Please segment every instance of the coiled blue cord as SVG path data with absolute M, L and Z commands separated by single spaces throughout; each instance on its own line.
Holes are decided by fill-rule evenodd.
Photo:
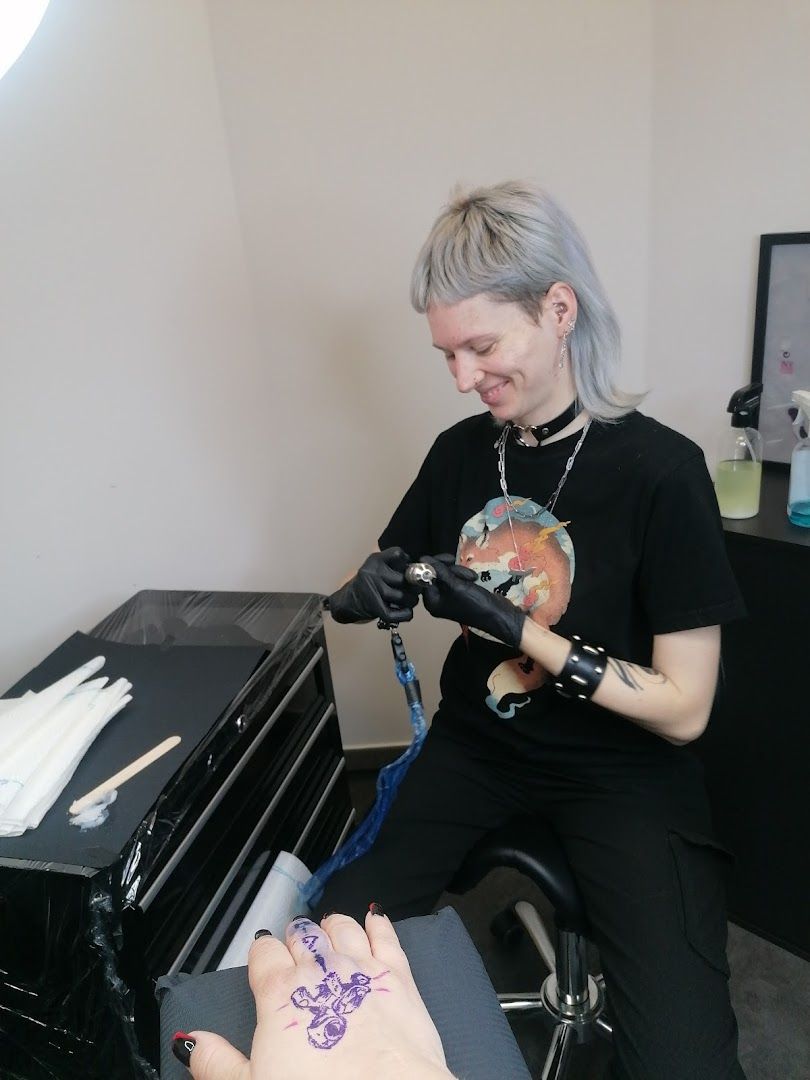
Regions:
M 373 845 L 393 802 L 402 779 L 421 750 L 427 731 L 419 684 L 413 665 L 408 659 L 396 627 L 382 625 L 391 631 L 391 640 L 397 678 L 404 688 L 408 702 L 412 732 L 411 743 L 399 758 L 380 770 L 376 783 L 376 800 L 368 814 L 335 854 L 328 858 L 301 889 L 302 900 L 311 907 L 318 902 L 329 879 L 337 872 L 367 852 Z

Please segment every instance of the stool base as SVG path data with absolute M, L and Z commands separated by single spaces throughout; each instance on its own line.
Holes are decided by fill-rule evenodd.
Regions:
M 543 1018 L 553 1024 L 552 1039 L 542 1074 L 542 1080 L 563 1080 L 574 1044 L 589 1042 L 596 1035 L 611 1039 L 613 1028 L 603 1014 L 605 1006 L 604 982 L 601 975 L 595 977 L 588 974 L 585 964 L 585 938 L 570 931 L 558 931 L 553 966 L 548 963 L 548 938 L 544 930 L 538 932 L 541 922 L 535 909 L 525 902 L 521 902 L 513 909 L 552 971 L 543 982 L 540 993 L 499 994 L 498 999 L 504 1012 L 539 1012 Z M 562 977 L 565 990 L 561 990 L 558 974 Z

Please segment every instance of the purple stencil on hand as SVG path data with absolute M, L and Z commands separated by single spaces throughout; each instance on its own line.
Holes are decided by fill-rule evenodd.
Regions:
M 318 1049 L 330 1049 L 340 1041 L 347 1029 L 346 1016 L 358 1008 L 367 994 L 371 992 L 370 977 L 357 971 L 346 983 L 334 972 L 329 972 L 312 993 L 304 987 L 297 988 L 291 996 L 291 1001 L 297 1008 L 310 1011 L 312 1015 L 307 1031 L 310 1044 Z
M 310 953 L 312 953 L 316 962 L 326 974 L 326 965 L 323 957 L 317 948 L 318 936 L 314 934 L 303 936 L 302 942 Z

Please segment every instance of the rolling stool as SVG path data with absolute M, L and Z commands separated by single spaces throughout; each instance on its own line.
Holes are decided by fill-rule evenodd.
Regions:
M 504 867 L 515 869 L 533 881 L 543 892 L 555 909 L 556 941 L 554 947 L 534 905 L 521 900 L 496 916 L 491 925 L 494 934 L 504 940 L 514 936 L 515 931 L 525 929 L 550 971 L 539 992 L 497 995 L 503 1011 L 539 1011 L 554 1024 L 551 1043 L 542 1074 L 542 1080 L 563 1080 L 573 1044 L 588 1042 L 596 1033 L 611 1039 L 612 1026 L 603 1015 L 605 1000 L 603 977 L 588 975 L 586 944 L 589 927 L 583 903 L 560 841 L 548 822 L 530 817 L 519 817 L 484 835 L 470 851 L 447 888 L 451 893 L 467 893 L 493 869 Z

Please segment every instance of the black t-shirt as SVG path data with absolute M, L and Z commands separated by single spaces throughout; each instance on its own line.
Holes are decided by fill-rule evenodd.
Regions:
M 497 428 L 488 412 L 465 420 L 440 434 L 379 541 L 381 548 L 399 544 L 412 558 L 448 552 L 478 572 L 480 583 L 525 608 L 535 620 L 568 638 L 576 632 L 586 641 L 605 646 L 610 656 L 644 665 L 651 662 L 654 635 L 723 623 L 745 613 L 727 558 L 717 503 L 701 449 L 688 439 L 637 411 L 613 424 L 592 422 L 551 514 L 545 510 L 582 432 L 543 447 L 527 448 L 509 438 L 504 462 L 512 511 L 508 515 L 498 479 Z M 549 675 L 535 661 L 473 630 L 463 632 L 450 648 L 441 677 L 442 697 L 437 720 L 501 748 L 558 763 L 598 764 L 602 771 L 610 759 L 662 759 L 676 748 L 621 716 L 592 704 L 563 699 L 551 688 Z

